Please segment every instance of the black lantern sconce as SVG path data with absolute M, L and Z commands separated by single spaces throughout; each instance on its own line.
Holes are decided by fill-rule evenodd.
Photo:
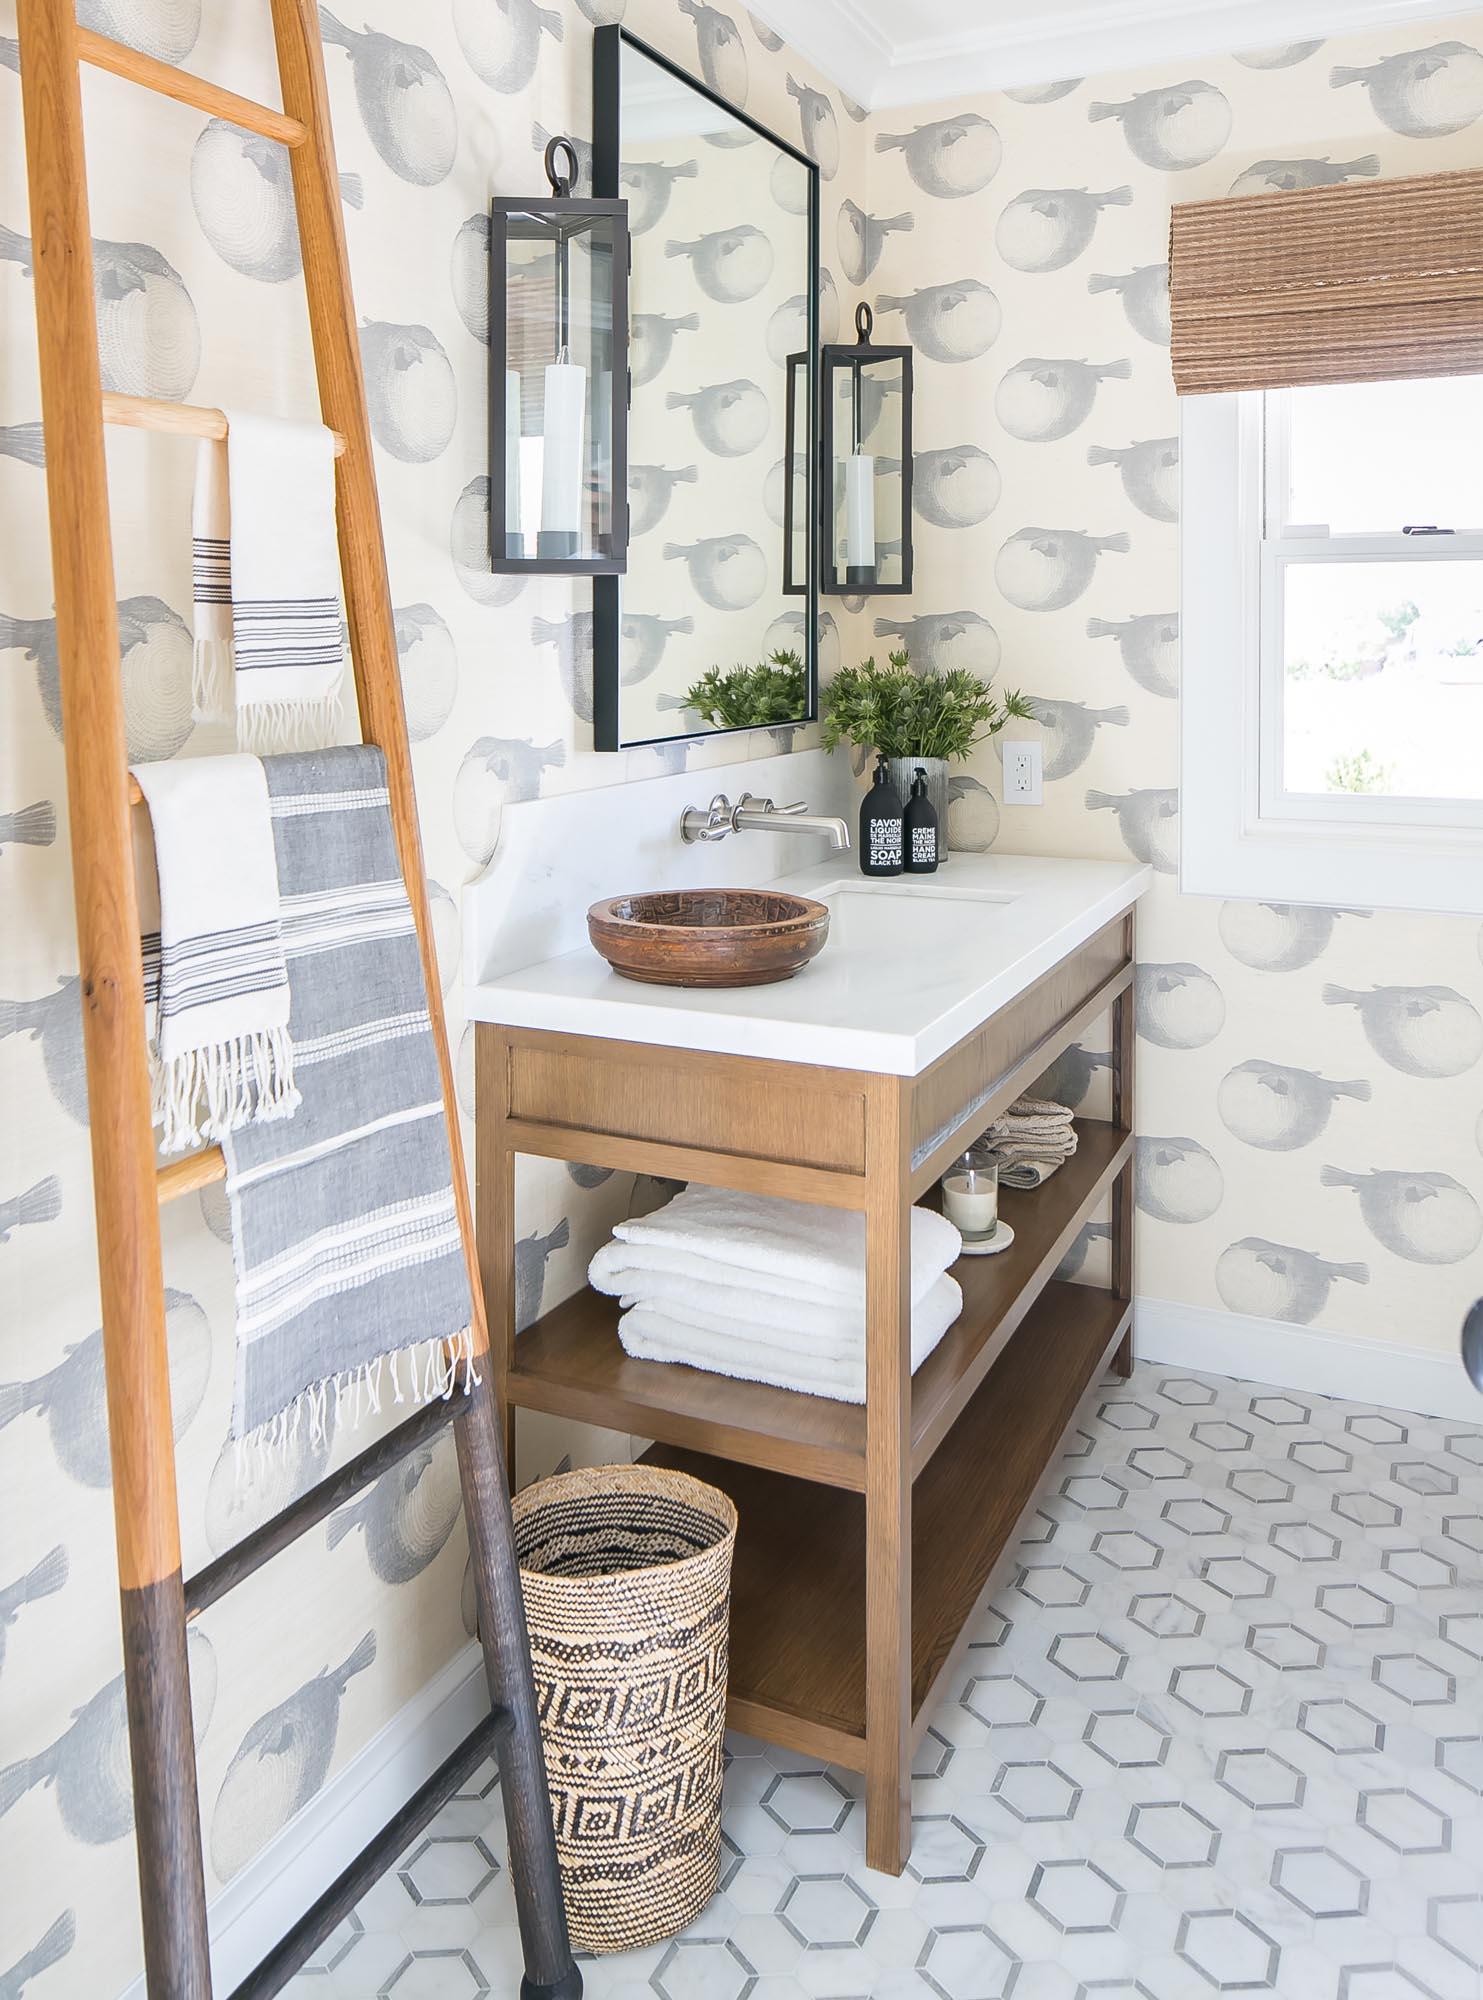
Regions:
M 912 588 L 912 349 L 908 346 L 877 346 L 872 342 L 873 314 L 863 302 L 855 310 L 856 343 L 825 345 L 821 351 L 821 442 L 824 514 L 821 589 L 832 595 L 906 594 Z
M 579 160 L 570 139 L 557 137 L 545 149 L 551 197 L 491 201 L 490 333 L 491 349 L 491 568 L 501 573 L 620 574 L 627 565 L 627 352 L 629 256 L 626 201 L 573 198 Z

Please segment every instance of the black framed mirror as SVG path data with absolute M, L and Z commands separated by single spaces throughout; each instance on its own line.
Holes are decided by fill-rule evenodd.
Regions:
M 594 577 L 594 741 L 598 750 L 616 750 L 747 728 L 805 723 L 817 712 L 818 650 L 819 173 L 815 162 L 625 29 L 608 24 L 594 34 L 594 191 L 597 199 L 627 199 L 631 250 L 626 575 Z M 710 697 L 697 707 L 691 691 L 709 677 Z

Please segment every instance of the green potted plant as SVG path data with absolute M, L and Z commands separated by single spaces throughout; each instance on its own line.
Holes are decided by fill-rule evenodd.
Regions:
M 800 722 L 806 714 L 806 680 L 803 659 L 793 650 L 777 649 L 763 662 L 749 666 L 739 664 L 726 671 L 713 666 L 684 694 L 685 705 L 715 727 L 723 729 L 738 729 Z
M 823 741 L 831 750 L 844 741 L 886 757 L 891 784 L 904 801 L 909 795 L 916 768 L 926 771 L 928 792 L 946 843 L 950 763 L 966 761 L 975 747 L 999 732 L 1011 718 L 1035 720 L 1033 701 L 1014 690 L 996 698 L 988 681 L 965 669 L 915 673 L 904 650 L 890 654 L 887 666 L 879 667 L 872 655 L 856 667 L 842 667 L 823 694 Z

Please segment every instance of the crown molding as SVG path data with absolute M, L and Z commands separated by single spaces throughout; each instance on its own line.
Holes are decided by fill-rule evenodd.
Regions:
M 1147 65 L 1458 16 L 1458 0 L 1273 0 L 1095 0 L 1036 18 L 1030 10 L 1014 19 L 972 20 L 953 34 L 888 39 L 853 0 L 765 0 L 752 10 L 858 103 L 872 110 L 936 102 L 994 90 L 1136 69 Z
M 876 108 L 874 94 L 882 77 L 890 72 L 899 52 L 871 21 L 866 19 L 852 0 L 763 0 L 763 6 L 750 5 L 750 11 L 784 39 L 788 47 L 810 62 L 824 76 L 839 87 L 861 108 Z

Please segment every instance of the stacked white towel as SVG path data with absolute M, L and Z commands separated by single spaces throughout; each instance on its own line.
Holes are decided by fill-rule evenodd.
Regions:
M 650 1215 L 624 1221 L 592 1261 L 588 1275 L 594 1288 L 622 1300 L 619 1336 L 626 1351 L 639 1358 L 687 1364 L 713 1372 L 858 1404 L 865 1400 L 865 1243 L 863 1215 L 767 1197 L 693 1187 Z M 948 1269 L 961 1253 L 960 1233 L 937 1213 L 914 1208 L 911 1218 L 911 1366 L 916 1370 L 962 1311 L 962 1293 Z

